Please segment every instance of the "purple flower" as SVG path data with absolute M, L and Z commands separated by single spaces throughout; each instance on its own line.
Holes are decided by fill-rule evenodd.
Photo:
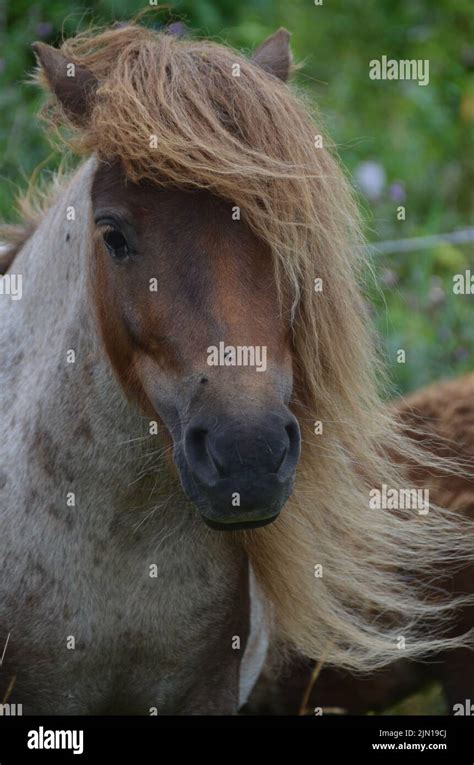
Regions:
M 49 22 L 41 22 L 36 25 L 36 33 L 37 37 L 41 38 L 45 38 L 49 37 L 52 33 L 53 29 L 53 25 Z
M 467 349 L 461 346 L 454 350 L 454 355 L 457 361 L 463 361 L 469 358 L 469 353 Z
M 404 184 L 398 181 L 391 184 L 389 188 L 389 194 L 391 199 L 395 202 L 403 202 L 406 198 L 406 194 Z
M 355 170 L 355 178 L 358 185 L 367 198 L 372 201 L 379 199 L 386 185 L 386 178 L 384 169 L 381 164 L 374 161 L 366 161 L 359 164 Z
M 165 31 L 169 34 L 171 34 L 178 38 L 185 37 L 187 33 L 187 29 L 184 23 L 180 22 L 173 22 L 167 26 Z

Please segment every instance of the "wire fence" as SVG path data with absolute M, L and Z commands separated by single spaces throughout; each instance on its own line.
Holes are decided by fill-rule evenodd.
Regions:
M 474 243 L 474 228 L 467 228 L 449 233 L 423 236 L 397 240 L 390 240 L 374 243 L 369 246 L 370 253 L 376 255 L 404 253 L 416 250 L 427 249 L 445 243 L 461 244 Z

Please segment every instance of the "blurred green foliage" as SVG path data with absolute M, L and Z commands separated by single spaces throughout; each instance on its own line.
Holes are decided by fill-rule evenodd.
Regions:
M 443 695 L 441 687 L 438 683 L 434 683 L 426 687 L 423 692 L 412 695 L 383 712 L 383 715 L 445 715 L 450 713 Z
M 472 225 L 474 166 L 472 143 L 474 123 L 474 45 L 472 0 L 402 0 L 395 2 L 372 0 L 326 0 L 319 6 L 312 0 L 185 0 L 169 3 L 169 9 L 147 20 L 154 25 L 183 19 L 194 32 L 250 50 L 281 25 L 291 30 L 295 59 L 303 64 L 295 78 L 324 115 L 325 124 L 348 171 L 361 183 L 367 197 L 363 202 L 368 238 L 374 242 L 444 232 Z M 395 390 L 405 392 L 434 380 L 471 370 L 474 333 L 474 297 L 453 295 L 452 275 L 474 266 L 472 245 L 441 245 L 430 250 L 375 257 L 376 282 L 369 290 Z M 134 0 L 69 0 L 0 0 L 0 217 L 11 221 L 16 187 L 24 188 L 33 169 L 41 162 L 43 175 L 56 168 L 59 158 L 51 150 L 35 116 L 42 96 L 24 81 L 34 64 L 30 45 L 36 38 L 54 44 L 92 21 L 107 22 L 128 19 L 148 5 Z M 371 81 L 368 75 L 370 59 L 393 58 L 430 60 L 430 83 L 425 88 L 412 81 Z M 406 221 L 397 220 L 396 209 L 402 203 L 406 208 Z M 397 363 L 397 349 L 406 351 L 406 364 Z

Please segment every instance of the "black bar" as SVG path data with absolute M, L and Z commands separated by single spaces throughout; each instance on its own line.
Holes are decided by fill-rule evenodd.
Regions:
M 16 765 L 20 763 L 75 762 L 100 763 L 120 761 L 133 757 L 132 764 L 174 759 L 181 751 L 188 752 L 196 744 L 195 756 L 199 757 L 207 750 L 219 753 L 219 760 L 226 756 L 226 751 L 233 755 L 239 747 L 248 745 L 250 731 L 266 731 L 272 735 L 261 738 L 270 752 L 272 745 L 280 741 L 279 731 L 285 731 L 285 744 L 294 747 L 294 761 L 302 757 L 301 746 L 307 753 L 306 761 L 315 764 L 336 762 L 439 763 L 443 765 L 474 765 L 474 721 L 472 717 L 414 716 L 350 716 L 260 717 L 245 716 L 225 717 L 11 717 L 2 716 L 0 720 L 0 765 Z M 80 739 L 71 733 L 56 738 L 56 731 L 83 731 L 83 752 L 76 755 L 72 749 L 33 749 L 28 747 L 28 741 L 46 746 L 51 741 L 80 749 Z M 201 732 L 214 731 L 228 731 L 222 747 L 222 737 L 199 736 Z

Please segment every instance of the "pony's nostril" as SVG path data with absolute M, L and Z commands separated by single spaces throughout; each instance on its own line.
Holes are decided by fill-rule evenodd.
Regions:
M 186 435 L 185 442 L 185 449 L 187 458 L 189 463 L 197 477 L 207 483 L 213 483 L 220 474 L 219 467 L 209 449 L 208 436 L 208 430 L 200 427 L 190 429 Z
M 288 438 L 290 451 L 292 446 L 299 443 L 300 435 L 298 426 L 296 421 L 291 421 L 285 428 Z
M 282 451 L 281 455 L 277 463 L 276 462 L 275 470 L 274 472 L 278 473 L 286 458 L 288 453 L 288 446 L 285 446 Z
M 207 430 L 195 428 L 190 431 L 188 435 L 188 442 L 193 448 L 198 449 L 202 448 L 205 445 L 208 431 Z
M 220 459 L 218 454 L 213 451 L 212 446 L 212 442 L 208 440 L 207 445 L 207 450 L 209 458 L 212 462 L 220 477 L 222 478 L 227 476 L 227 472 L 226 467 L 221 457 Z
M 299 457 L 301 440 L 299 428 L 297 421 L 295 419 L 286 424 L 285 429 L 288 440 L 288 445 L 281 460 L 277 470 L 280 480 L 285 480 L 290 477 L 294 470 Z

